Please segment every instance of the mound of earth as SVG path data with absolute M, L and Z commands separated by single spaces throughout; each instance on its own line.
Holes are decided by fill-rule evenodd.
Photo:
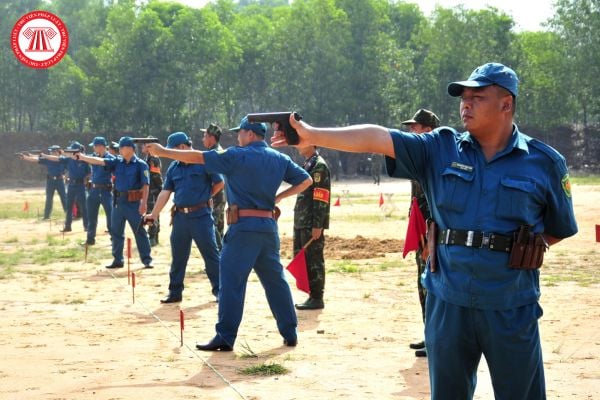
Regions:
M 404 244 L 404 240 L 392 239 L 381 239 L 366 238 L 358 235 L 354 238 L 344 238 L 336 236 L 326 236 L 325 253 L 324 255 L 326 259 L 349 259 L 353 260 L 360 259 L 369 259 L 385 257 L 385 253 L 398 253 L 402 251 Z M 283 237 L 281 240 L 281 258 L 292 258 L 293 240 L 291 237 Z

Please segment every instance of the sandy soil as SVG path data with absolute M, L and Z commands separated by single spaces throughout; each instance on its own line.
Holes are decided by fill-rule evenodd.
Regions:
M 403 261 L 400 253 L 406 225 L 409 187 L 407 182 L 386 180 L 379 187 L 365 182 L 338 182 L 334 187 L 334 201 L 339 195 L 341 206 L 332 208 L 332 227 L 328 233 L 326 305 L 325 310 L 299 312 L 299 345 L 295 348 L 283 347 L 256 275 L 250 275 L 244 316 L 234 353 L 205 353 L 194 350 L 196 341 L 203 342 L 213 337 L 217 311 L 196 249 L 189 264 L 183 303 L 176 305 L 161 305 L 158 300 L 166 293 L 170 260 L 167 223 L 163 223 L 161 243 L 154 253 L 156 262 L 154 270 L 142 270 L 134 247 L 131 269 L 136 273 L 135 300 L 125 269 L 112 273 L 102 267 L 110 260 L 110 242 L 107 234 L 100 234 L 85 263 L 83 249 L 76 244 L 85 238 L 80 222 L 74 223 L 74 232 L 62 238 L 59 220 L 51 224 L 34 219 L 0 220 L 0 258 L 18 250 L 35 251 L 53 239 L 81 253 L 81 261 L 61 261 L 44 265 L 22 263 L 13 267 L 13 272 L 0 279 L 0 399 L 291 399 L 425 399 L 429 397 L 427 359 L 417 359 L 407 345 L 423 337 L 416 288 L 416 271 L 411 254 Z M 545 312 L 540 322 L 545 359 L 548 399 L 600 399 L 600 279 L 597 272 L 599 246 L 594 237 L 594 224 L 600 224 L 600 187 L 574 185 L 573 192 L 581 231 L 577 236 L 553 247 L 543 268 L 543 296 L 541 302 Z M 284 202 L 280 228 L 282 240 L 282 261 L 285 266 L 291 257 L 291 212 L 293 200 Z M 290 371 L 285 375 L 273 376 L 243 375 L 244 368 L 265 363 L 279 363 Z M 481 362 L 476 399 L 494 398 L 485 363 Z M 0 190 L 0 196 L 18 201 L 43 198 L 41 189 L 27 189 L 19 192 Z M 184 346 L 180 346 L 179 309 L 185 313 Z M 293 288 L 296 303 L 304 300 L 304 294 Z M 386 199 L 384 212 L 377 206 L 380 194 Z M 370 193 L 367 201 L 352 196 L 358 193 Z M 105 227 L 101 218 L 100 231 Z

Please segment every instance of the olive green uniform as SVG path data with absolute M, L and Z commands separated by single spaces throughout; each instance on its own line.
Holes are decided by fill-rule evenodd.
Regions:
M 150 177 L 149 192 L 147 204 L 147 210 L 153 210 L 156 200 L 162 189 L 163 183 L 161 171 L 161 161 L 159 157 L 152 156 L 148 155 L 147 159 L 145 160 L 149 168 Z M 157 245 L 159 241 L 160 223 L 159 218 L 148 227 L 148 234 L 151 246 Z
M 213 206 L 212 215 L 214 220 L 215 228 L 215 232 L 217 244 L 219 251 L 222 249 L 222 241 L 224 233 L 224 212 L 226 204 L 226 197 L 225 190 L 222 190 L 212 197 L 213 202 Z M 217 144 L 209 149 L 210 150 L 222 151 L 224 149 L 218 144 Z
M 306 160 L 303 166 L 313 179 L 313 185 L 297 195 L 294 211 L 294 254 L 295 256 L 311 238 L 313 228 L 329 229 L 331 180 L 329 169 L 324 159 L 317 152 Z M 324 248 L 325 242 L 324 233 L 319 238 L 311 243 L 306 249 L 305 253 L 311 298 L 322 300 L 324 291 L 325 277 Z
M 419 298 L 422 312 L 423 321 L 425 321 L 425 309 L 426 289 L 422 286 L 421 278 L 426 266 L 426 261 L 422 257 L 423 249 L 419 248 L 416 252 L 416 262 L 418 270 L 418 274 L 417 281 Z M 420 185 L 415 181 L 411 181 L 411 198 L 416 197 L 419 208 L 423 216 L 426 220 L 431 218 L 429 207 L 424 193 Z

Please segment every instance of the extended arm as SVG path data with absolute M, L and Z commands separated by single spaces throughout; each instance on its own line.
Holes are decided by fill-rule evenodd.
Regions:
M 96 165 L 105 165 L 104 159 L 99 157 L 91 156 L 86 155 L 81 153 L 77 153 L 73 155 L 74 158 L 80 161 L 87 162 L 85 163 Z
M 169 158 L 180 161 L 190 164 L 204 164 L 204 155 L 202 151 L 194 150 L 188 150 L 168 149 L 157 143 L 150 143 L 146 145 L 148 152 L 154 156 Z
M 355 152 L 376 153 L 385 155 L 390 157 L 394 157 L 394 149 L 392 139 L 387 128 L 381 126 L 368 124 L 351 126 L 338 128 L 319 128 L 313 127 L 302 121 L 297 121 L 290 115 L 290 124 L 297 130 L 300 140 L 298 146 L 314 145 L 329 148 L 350 152 Z M 287 145 L 283 131 L 278 130 L 271 140 L 273 147 L 281 147 Z

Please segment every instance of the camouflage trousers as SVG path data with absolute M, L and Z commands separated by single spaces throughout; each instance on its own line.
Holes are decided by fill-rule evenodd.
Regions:
M 421 307 L 423 321 L 425 321 L 425 306 L 427 290 L 422 284 L 421 276 L 425 270 L 426 266 L 426 260 L 422 260 L 422 255 L 423 251 L 420 249 L 416 251 L 416 261 L 418 274 L 417 279 L 417 283 L 419 299 Z
M 219 251 L 222 249 L 222 243 L 224 232 L 224 212 L 226 203 L 224 202 L 213 205 L 212 215 L 214 220 L 216 241 L 217 243 L 217 247 Z
M 320 238 L 314 241 L 307 247 L 305 252 L 310 291 L 310 297 L 316 299 L 323 299 L 325 280 L 324 248 L 325 242 L 324 233 Z M 309 240 L 312 236 L 312 229 L 294 229 L 294 255 L 296 255 Z

